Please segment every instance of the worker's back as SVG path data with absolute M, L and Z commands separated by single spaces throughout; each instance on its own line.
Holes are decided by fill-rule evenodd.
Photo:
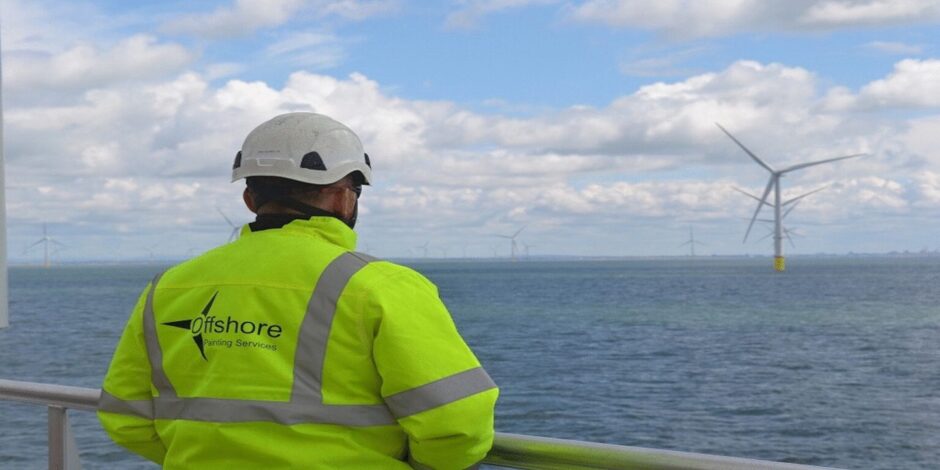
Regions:
M 281 228 L 258 231 L 167 271 L 158 280 L 156 290 L 145 293 L 131 320 L 143 323 L 140 335 L 152 370 L 154 429 L 166 449 L 163 464 L 168 468 L 210 468 L 254 465 L 266 468 L 411 468 L 403 460 L 409 458 L 429 466 L 462 468 L 474 463 L 489 447 L 492 437 L 492 407 L 497 392 L 457 333 L 432 284 L 409 269 L 349 252 L 356 236 L 337 219 L 316 216 L 309 220 L 296 220 Z M 121 341 L 104 388 L 112 395 L 122 394 L 121 367 L 142 367 Z M 437 390 L 429 384 L 454 376 L 464 390 Z M 439 442 L 423 449 L 414 442 Z

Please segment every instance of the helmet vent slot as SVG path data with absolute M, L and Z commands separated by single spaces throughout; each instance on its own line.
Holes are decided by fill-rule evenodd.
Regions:
M 371 162 L 369 157 L 367 153 L 364 153 L 365 162 L 367 166 L 371 169 Z
M 316 151 L 310 152 L 304 155 L 300 164 L 301 168 L 324 171 L 327 170 L 321 157 Z
M 242 156 L 242 152 L 238 151 L 236 155 L 234 160 L 233 169 L 236 169 L 241 167 Z

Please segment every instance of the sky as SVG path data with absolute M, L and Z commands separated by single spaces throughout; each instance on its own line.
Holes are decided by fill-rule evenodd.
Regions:
M 758 203 L 735 188 L 760 196 L 770 175 L 715 126 L 718 122 L 773 169 L 861 152 L 867 156 L 801 169 L 781 179 L 784 200 L 826 187 L 802 200 L 783 222 L 791 235 L 786 254 L 915 252 L 940 249 L 940 4 L 932 0 L 660 0 L 655 2 L 635 0 L 342 0 L 100 1 L 0 0 L 0 20 L 8 254 L 12 262 L 41 262 L 43 230 L 58 243 L 50 248 L 56 262 L 178 259 L 193 256 L 226 242 L 232 230 L 225 217 L 238 225 L 254 220 L 241 201 L 242 182 L 230 183 L 232 160 L 249 130 L 281 112 L 308 111 L 329 115 L 356 130 L 374 165 L 374 185 L 365 189 L 360 202 L 359 249 L 381 257 L 510 257 L 510 240 L 497 236 L 517 233 L 518 255 L 625 256 L 683 256 L 693 232 L 698 255 L 772 255 L 771 227 L 760 220 L 742 241 Z

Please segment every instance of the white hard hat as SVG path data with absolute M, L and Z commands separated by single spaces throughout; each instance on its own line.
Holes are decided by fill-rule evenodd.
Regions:
M 331 184 L 356 171 L 362 174 L 365 184 L 371 184 L 371 163 L 358 137 L 351 129 L 327 116 L 308 112 L 296 112 L 277 116 L 261 124 L 249 133 L 235 159 L 233 167 L 232 181 L 253 176 L 273 176 L 318 185 Z

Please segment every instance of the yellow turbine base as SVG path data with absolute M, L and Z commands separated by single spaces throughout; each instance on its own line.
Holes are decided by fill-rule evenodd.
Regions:
M 774 267 L 775 271 L 779 272 L 783 272 L 785 269 L 785 262 L 784 257 L 780 256 L 781 257 L 775 257 L 774 260 Z

